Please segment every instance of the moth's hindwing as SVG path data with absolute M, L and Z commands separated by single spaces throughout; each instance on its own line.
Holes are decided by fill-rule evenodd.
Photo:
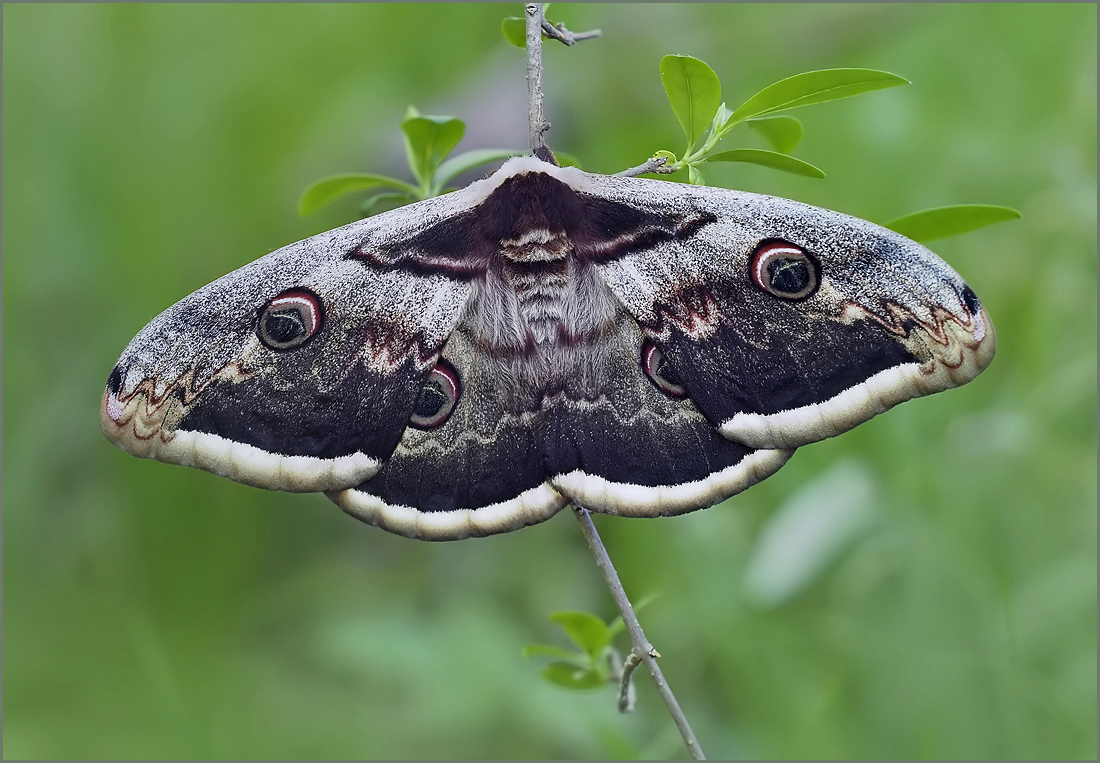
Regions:
M 195 292 L 156 318 L 131 342 L 110 376 L 100 412 L 106 436 L 133 454 L 206 469 L 266 489 L 327 492 L 348 514 L 406 536 L 443 540 L 502 532 L 544 520 L 570 502 L 601 512 L 632 516 L 670 515 L 710 506 L 772 474 L 798 446 L 840 433 L 902 401 L 964 383 L 988 365 L 994 353 L 993 325 L 971 289 L 928 249 L 864 221 L 781 199 L 658 181 L 597 176 L 520 157 L 466 189 L 337 229 L 273 253 Z

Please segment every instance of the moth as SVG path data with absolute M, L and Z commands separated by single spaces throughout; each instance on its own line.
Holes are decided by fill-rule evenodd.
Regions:
M 711 506 L 774 474 L 799 446 L 835 436 L 904 401 L 966 383 L 988 366 L 996 350 L 993 324 L 973 291 L 949 266 L 922 245 L 861 219 L 774 197 L 649 179 L 603 176 L 520 156 L 466 188 L 328 231 L 278 250 L 196 291 L 159 315 L 133 339 L 108 377 L 101 404 L 101 426 L 110 441 L 137 456 L 204 469 L 259 488 L 325 493 L 350 515 L 394 533 L 433 541 L 505 532 L 546 520 L 568 503 L 622 516 L 667 516 Z

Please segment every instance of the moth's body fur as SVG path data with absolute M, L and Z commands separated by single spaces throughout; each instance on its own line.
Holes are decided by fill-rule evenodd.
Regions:
M 126 349 L 105 389 L 100 419 L 109 438 L 135 454 L 202 468 L 267 488 L 328 492 L 346 512 L 414 538 L 449 539 L 500 532 L 544 520 L 571 500 L 597 511 L 638 516 L 675 514 L 712 505 L 775 472 L 797 446 L 832 436 L 904 400 L 964 383 L 986 367 L 995 352 L 992 326 L 973 293 L 949 267 L 921 246 L 867 222 L 780 199 L 650 180 L 604 177 L 521 157 L 466 189 L 337 229 L 284 248 L 200 290 L 156 318 Z
M 565 389 L 591 400 L 605 385 L 598 376 L 606 367 L 607 337 L 614 332 L 618 305 L 593 268 L 576 262 L 560 237 L 543 242 L 526 244 L 521 258 L 505 249 L 499 267 L 490 267 L 484 279 L 473 282 L 471 297 L 458 323 L 458 330 L 469 332 L 476 347 L 485 351 L 486 359 L 498 372 L 500 383 L 512 392 L 507 410 L 514 413 L 539 410 L 544 389 Z

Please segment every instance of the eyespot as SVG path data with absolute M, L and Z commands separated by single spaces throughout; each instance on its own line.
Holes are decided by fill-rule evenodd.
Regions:
M 642 347 L 642 366 L 645 374 L 663 392 L 673 397 L 685 397 L 688 393 L 675 370 L 669 364 L 664 354 L 654 343 L 647 341 Z
M 419 397 L 409 423 L 417 429 L 430 429 L 442 425 L 449 417 L 456 405 L 460 394 L 460 388 L 457 371 L 446 360 L 440 360 L 430 373 L 422 386 Z
M 308 290 L 297 288 L 285 291 L 274 298 L 261 310 L 257 325 L 257 334 L 264 345 L 273 350 L 280 351 L 295 349 L 302 346 L 320 330 L 323 322 L 323 314 L 320 298 Z
M 770 241 L 758 247 L 750 262 L 750 273 L 753 283 L 762 290 L 779 298 L 790 300 L 802 299 L 811 295 L 815 290 L 819 281 L 815 263 L 803 250 L 791 244 L 780 241 Z

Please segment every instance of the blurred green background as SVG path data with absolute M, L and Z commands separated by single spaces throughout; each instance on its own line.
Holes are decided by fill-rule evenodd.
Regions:
M 585 608 L 610 618 L 614 609 L 570 513 L 511 535 L 441 545 L 410 541 L 355 522 L 322 497 L 261 492 L 209 474 L 129 457 L 101 437 L 96 413 L 104 380 L 125 343 L 154 315 L 198 287 L 276 248 L 354 218 L 353 198 L 303 221 L 294 213 L 298 193 L 318 177 L 345 170 L 406 174 L 398 124 L 408 104 L 468 121 L 463 148 L 524 146 L 526 123 L 522 52 L 503 41 L 498 24 L 521 6 L 501 5 L 3 5 L 4 421 L 4 756 L 11 758 L 677 757 L 685 752 L 647 677 L 639 678 L 639 712 L 618 716 L 611 690 L 575 695 L 546 684 L 520 649 L 532 641 L 563 643 L 549 612 Z M 989 370 L 967 387 L 904 405 L 835 440 L 802 449 L 775 477 L 718 507 L 671 520 L 596 519 L 631 595 L 659 594 L 641 616 L 671 682 L 711 757 L 1095 758 L 1096 750 L 1096 5 L 574 5 L 554 3 L 550 15 L 576 31 L 601 26 L 604 39 L 545 51 L 550 145 L 576 155 L 589 171 L 615 172 L 683 140 L 657 77 L 662 54 L 694 54 L 715 68 L 731 107 L 774 80 L 808 69 L 851 66 L 893 70 L 914 84 L 798 111 L 808 135 L 795 154 L 829 173 L 823 182 L 740 164 L 708 169 L 708 182 L 798 199 L 881 222 L 926 207 L 964 202 L 1014 205 L 1024 218 L 933 246 L 975 288 L 997 323 L 999 354 Z M 747 130 L 724 140 L 727 147 L 765 145 Z

